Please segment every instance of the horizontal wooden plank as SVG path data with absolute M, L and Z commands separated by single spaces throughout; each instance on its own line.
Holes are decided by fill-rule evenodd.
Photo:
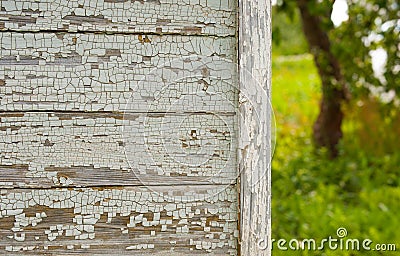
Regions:
M 83 254 L 126 255 L 186 255 L 190 254 L 205 255 L 237 255 L 237 195 L 235 186 L 148 186 L 146 187 L 99 187 L 79 189 L 21 189 L 1 190 L 0 199 L 0 253 L 10 255 L 32 254 L 61 255 Z
M 10 33 L 0 33 L 0 111 L 28 111 L 32 110 L 67 111 L 148 111 L 152 112 L 165 111 L 220 111 L 231 112 L 236 110 L 237 94 L 236 44 L 235 38 L 192 37 L 178 36 L 159 36 L 153 35 L 145 37 L 134 35 L 79 34 L 47 33 L 32 34 Z
M 37 1 L 21 0 L 2 0 L 0 4 L 0 30 L 29 31 L 58 30 L 71 32 L 82 31 L 91 31 L 137 33 L 171 33 L 191 35 L 236 35 L 236 23 L 237 1 L 231 0 L 151 0 L 144 1 L 116 0 L 85 1 L 75 0 L 64 1 L 60 0 L 41 0 Z
M 236 116 L 231 114 L 195 113 L 172 114 L 148 113 L 127 114 L 102 112 L 98 113 L 26 112 L 2 112 L 0 116 L 0 185 L 6 187 L 92 186 L 97 185 L 183 184 L 224 184 L 236 182 L 237 169 L 236 164 Z

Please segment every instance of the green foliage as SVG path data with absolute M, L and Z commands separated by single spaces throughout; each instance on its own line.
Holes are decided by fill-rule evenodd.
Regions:
M 299 16 L 297 9 L 293 9 L 293 12 L 290 16 L 276 7 L 273 7 L 273 22 L 272 26 L 273 40 L 273 54 L 286 55 L 291 55 L 300 54 L 308 52 L 308 47 L 305 39 L 303 33 Z
M 398 230 L 400 223 L 398 215 L 400 211 L 400 138 L 396 135 L 400 134 L 400 118 L 395 112 L 389 121 L 380 114 L 379 104 L 373 101 L 364 99 L 361 105 L 359 100 L 349 103 L 346 110 L 347 117 L 343 126 L 344 136 L 340 146 L 340 155 L 335 161 L 331 161 L 324 150 L 314 150 L 310 139 L 311 125 L 318 114 L 318 101 L 320 97 L 320 81 L 310 55 L 273 57 L 273 101 L 277 122 L 277 143 L 272 165 L 272 239 L 301 239 L 313 238 L 319 241 L 330 236 L 336 237 L 336 230 L 340 227 L 345 227 L 348 231 L 348 237 L 354 239 L 370 239 L 376 243 L 396 243 L 399 249 L 400 234 Z M 396 255 L 399 253 L 391 252 L 340 251 L 296 252 L 280 251 L 275 247 L 273 255 Z
M 307 6 L 311 14 L 319 16 L 322 26 L 329 34 L 332 50 L 335 56 L 340 61 L 341 69 L 347 83 L 350 91 L 354 97 L 369 94 L 371 90 L 379 92 L 378 97 L 382 95 L 382 93 L 391 91 L 395 92 L 398 98 L 400 91 L 400 5 L 397 0 L 380 0 L 382 1 L 368 0 L 363 1 L 355 0 L 348 0 L 349 8 L 348 14 L 350 19 L 335 29 L 330 19 L 330 14 L 332 10 L 334 1 L 322 0 L 311 0 L 307 2 Z M 283 17 L 277 17 L 285 15 L 294 21 L 293 24 L 299 23 L 298 14 L 296 3 L 301 0 L 279 0 L 275 8 L 278 15 L 273 16 L 273 28 L 279 27 L 278 23 L 282 21 Z M 382 49 L 387 52 L 387 64 L 382 78 L 378 78 L 374 76 L 372 65 L 371 50 Z M 400 105 L 400 101 L 394 97 L 389 103 L 393 103 L 397 106 Z M 281 33 L 280 38 L 287 37 L 294 35 Z M 287 27 L 288 24 L 283 23 L 282 27 Z M 290 39 L 285 38 L 285 41 L 290 41 Z M 301 31 L 297 29 L 297 34 Z M 388 101 L 383 100 L 384 104 Z M 279 46 L 284 48 L 287 46 Z
M 400 21 L 400 6 L 399 2 L 395 0 L 375 1 L 370 0 L 362 1 L 349 1 L 349 20 L 330 32 L 334 43 L 334 52 L 340 59 L 345 76 L 353 91 L 357 91 L 357 88 L 364 88 L 372 86 L 379 87 L 383 91 L 395 90 L 397 94 L 400 92 Z M 388 56 L 386 70 L 384 74 L 384 79 L 377 79 L 373 74 L 370 51 L 380 48 L 385 50 Z

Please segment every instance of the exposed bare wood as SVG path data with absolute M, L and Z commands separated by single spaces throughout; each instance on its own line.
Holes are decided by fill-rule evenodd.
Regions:
M 179 184 L 183 183 L 196 184 L 218 183 L 227 184 L 235 182 L 237 173 L 235 149 L 237 145 L 233 115 L 216 115 L 209 113 L 175 114 L 135 114 L 99 113 L 15 112 L 13 113 L 0 113 L 0 156 L 1 172 L 0 185 L 17 187 L 68 186 L 148 184 Z
M 60 0 L 44 0 L 36 1 L 14 0 L 2 0 L 0 4 L 0 29 L 16 31 L 66 31 L 70 32 L 81 31 L 115 32 L 134 33 L 155 33 L 159 34 L 166 33 L 194 35 L 235 35 L 236 29 L 236 1 L 226 0 L 209 0 L 205 1 L 181 0 L 102 0 L 98 1 Z
M 82 111 L 120 111 L 125 109 L 130 98 L 129 111 L 175 111 L 178 107 L 180 111 L 235 111 L 237 93 L 235 81 L 235 70 L 226 65 L 227 60 L 236 63 L 236 42 L 234 38 L 193 37 L 177 36 L 147 36 L 148 42 L 141 42 L 141 36 L 93 34 L 27 33 L 0 33 L 0 83 L 0 110 L 15 111 L 39 110 Z
M 78 254 L 129 255 L 164 255 L 168 252 L 176 255 L 188 253 L 200 255 L 211 253 L 215 255 L 236 255 L 236 212 L 237 196 L 235 187 L 201 186 L 155 186 L 144 187 L 123 187 L 72 189 L 22 190 L 18 189 L 2 190 L 0 197 L 0 247 L 3 251 L 2 254 L 39 254 L 74 255 Z
M 239 59 L 240 69 L 239 73 L 240 81 L 240 105 L 239 110 L 240 114 L 239 127 L 239 162 L 241 174 L 241 195 L 240 199 L 241 213 L 240 237 L 241 241 L 241 254 L 251 256 L 271 255 L 271 246 L 264 246 L 270 243 L 271 221 L 270 205 L 271 199 L 271 185 L 270 164 L 272 151 L 271 146 L 271 109 L 269 101 L 271 86 L 271 1 L 239 0 Z
M 237 255 L 239 251 L 237 167 L 238 131 L 237 111 L 239 100 L 237 58 L 237 0 L 111 0 L 89 1 L 88 0 L 0 1 L 0 254 L 65 255 L 98 254 L 137 255 Z M 240 42 L 241 64 L 252 71 L 258 82 L 269 82 L 264 64 L 269 64 L 267 56 L 269 33 L 247 22 L 240 35 L 253 36 Z M 268 207 L 261 211 L 266 202 L 259 194 L 267 193 L 268 179 L 253 191 L 245 183 L 242 207 L 254 207 L 242 213 L 242 225 L 253 224 L 256 217 L 261 220 L 259 230 L 268 224 Z M 268 169 L 265 147 L 268 138 L 250 137 L 241 141 L 240 167 L 247 176 L 243 183 L 251 180 L 252 161 Z M 253 131 L 267 134 L 268 119 L 264 105 L 256 100 L 257 92 L 246 93 L 241 72 L 241 89 L 263 114 L 261 127 Z M 253 238 L 244 234 L 251 229 L 244 228 L 242 255 L 263 255 L 252 248 Z M 241 120 L 241 124 L 255 123 L 250 105 L 242 103 L 240 114 L 250 115 Z M 252 11 L 258 4 L 246 0 Z M 259 41 L 264 36 L 267 41 L 264 47 Z M 240 135 L 246 138 L 245 129 L 240 129 Z M 247 51 L 248 45 L 256 46 Z M 259 9 L 266 3 L 259 3 Z

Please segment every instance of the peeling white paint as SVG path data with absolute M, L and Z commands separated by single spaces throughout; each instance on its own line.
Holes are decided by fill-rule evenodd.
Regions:
M 240 79 L 239 136 L 239 153 L 238 160 L 241 172 L 240 187 L 240 233 L 241 254 L 248 255 L 271 256 L 271 245 L 266 249 L 260 248 L 259 241 L 266 241 L 270 244 L 271 232 L 271 174 L 272 140 L 271 122 L 272 110 L 270 102 L 271 86 L 271 1 L 239 0 L 239 60 L 240 68 L 239 75 Z
M 0 173 L 0 253 L 15 254 L 60 254 L 183 255 L 193 252 L 199 255 L 238 255 L 238 198 L 236 185 L 237 167 L 236 157 L 237 141 L 237 69 L 225 63 L 237 63 L 237 1 L 225 0 L 150 0 L 52 1 L 48 0 L 30 1 L 0 1 Z M 149 75 L 153 69 L 162 69 L 160 73 Z
M 191 244 L 202 250 L 211 252 L 212 247 L 217 248 L 221 241 L 224 241 L 222 248 L 226 248 L 227 252 L 234 254 L 237 245 L 229 243 L 229 237 L 236 233 L 235 208 L 230 206 L 236 204 L 236 190 L 233 186 L 226 188 L 222 193 L 220 189 L 209 186 L 204 188 L 187 188 L 171 187 L 141 188 L 129 187 L 118 189 L 112 189 L 96 190 L 92 189 L 12 190 L 3 193 L 0 197 L 1 210 L 0 218 L 14 218 L 13 229 L 8 231 L 3 229 L 0 233 L 5 234 L 9 233 L 13 234 L 12 239 L 18 242 L 26 242 L 27 249 L 31 243 L 38 245 L 40 250 L 47 250 L 39 244 L 43 242 L 44 237 L 55 246 L 68 237 L 76 241 L 83 248 L 87 249 L 105 244 L 112 246 L 113 241 L 121 239 L 119 234 L 140 234 L 135 229 L 140 227 L 147 231 L 139 235 L 154 243 L 144 244 L 140 243 L 126 247 L 126 250 L 157 249 L 164 245 L 157 245 L 157 240 L 164 236 L 177 239 L 169 241 L 178 248 L 189 245 L 179 239 L 183 236 L 190 236 L 192 228 L 203 238 L 191 238 Z M 168 214 L 170 202 L 167 195 L 178 191 L 182 194 L 183 201 L 173 201 L 181 215 L 175 222 L 172 214 Z M 105 224 L 102 216 L 107 216 L 110 227 L 117 225 L 122 228 L 113 231 L 113 237 L 100 233 Z M 215 227 L 220 228 L 224 235 L 217 239 L 210 235 Z M 7 246 L 9 251 L 20 251 L 25 249 L 19 246 Z M 102 243 L 83 243 L 84 239 L 96 241 L 97 237 Z M 63 209 L 59 216 L 53 216 L 54 210 Z M 29 226 L 35 227 L 33 223 L 40 224 L 40 229 L 32 230 Z M 33 200 L 35 204 L 26 206 L 25 201 Z M 115 221 L 127 216 L 128 222 Z M 207 209 L 212 209 L 220 214 L 211 214 Z M 165 227 L 158 232 L 154 229 L 162 225 Z M 129 240 L 130 244 L 135 241 L 135 235 Z M 213 225 L 206 220 L 213 217 Z M 73 245 L 68 245 L 66 249 L 73 250 Z M 38 208 L 39 212 L 30 213 L 33 210 Z M 187 217 L 189 213 L 193 214 L 191 219 Z M 200 219 L 200 222 L 192 223 L 196 219 Z M 71 210 L 74 217 L 70 218 Z M 26 217 L 32 214 L 36 217 Z
M 20 0 L 1 1 L 0 22 L 4 22 L 4 29 L 25 31 L 50 30 L 59 30 L 72 32 L 82 31 L 122 32 L 139 33 L 143 32 L 160 33 L 178 33 L 191 35 L 202 34 L 218 35 L 222 36 L 229 35 L 235 35 L 236 27 L 235 1 L 227 0 L 219 0 L 197 1 L 181 0 L 121 1 L 87 1 L 71 0 L 67 1 L 57 0 L 40 0 L 40 3 Z

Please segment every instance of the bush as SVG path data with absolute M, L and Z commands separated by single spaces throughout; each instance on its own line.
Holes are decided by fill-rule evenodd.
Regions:
M 336 237 L 336 230 L 341 227 L 346 227 L 350 239 L 371 239 L 374 243 L 396 243 L 400 240 L 398 211 L 400 213 L 400 156 L 398 130 L 397 116 L 387 122 L 372 99 L 364 99 L 361 105 L 359 101 L 350 103 L 346 111 L 344 130 L 344 138 L 340 145 L 340 156 L 332 162 L 324 150 L 315 150 L 311 141 L 311 128 L 318 111 L 319 87 L 320 83 L 310 56 L 304 55 L 298 57 L 275 57 L 273 61 L 273 101 L 277 122 L 277 142 L 272 164 L 272 237 L 277 240 L 283 238 L 289 240 L 294 238 L 299 240 L 313 238 L 319 241 L 329 236 Z M 360 251 L 316 251 L 290 252 L 280 251 L 275 248 L 273 255 L 395 255 L 395 252 L 387 252 L 380 254 L 376 251 L 372 252 Z

